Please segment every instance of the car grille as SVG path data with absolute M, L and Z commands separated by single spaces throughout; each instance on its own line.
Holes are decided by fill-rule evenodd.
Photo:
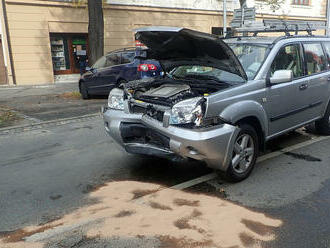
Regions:
M 170 147 L 170 139 L 162 134 L 153 130 L 148 128 L 142 124 L 138 123 L 121 123 L 120 126 L 121 135 L 124 142 L 125 143 L 134 143 L 149 144 L 162 148 L 169 149 Z
M 157 110 L 150 105 L 147 108 L 136 105 L 132 105 L 134 106 L 131 106 L 131 112 L 137 114 L 146 114 L 154 119 L 159 120 L 157 121 L 163 122 L 164 111 Z

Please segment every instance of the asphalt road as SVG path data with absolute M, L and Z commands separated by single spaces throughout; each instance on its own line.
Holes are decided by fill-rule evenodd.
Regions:
M 96 117 L 90 120 L 32 130 L 0 136 L 0 239 L 12 231 L 29 226 L 39 226 L 58 219 L 79 209 L 97 204 L 99 200 L 91 196 L 91 192 L 98 192 L 100 187 L 108 182 L 128 181 L 147 182 L 168 187 L 211 173 L 204 164 L 196 162 L 178 162 L 132 156 L 120 151 L 105 132 L 101 118 Z M 258 164 L 250 178 L 238 184 L 229 184 L 218 178 L 190 187 L 185 191 L 198 194 L 218 197 L 242 207 L 282 221 L 282 225 L 274 229 L 275 239 L 268 241 L 263 241 L 260 245 L 264 247 L 319 247 L 330 247 L 330 216 L 328 211 L 330 202 L 330 138 L 296 150 L 279 154 Z M 112 247 L 177 247 L 173 245 L 164 246 L 154 237 L 139 237 L 134 240 L 112 240 Z M 285 148 L 312 139 L 306 134 L 292 133 L 274 141 L 269 147 L 269 152 Z M 68 237 L 60 240 L 67 240 L 68 245 L 59 246 L 53 239 L 46 247 L 99 247 L 110 242 L 103 239 L 96 240 L 77 240 L 75 246 L 69 245 Z M 254 244 L 245 239 L 245 247 Z

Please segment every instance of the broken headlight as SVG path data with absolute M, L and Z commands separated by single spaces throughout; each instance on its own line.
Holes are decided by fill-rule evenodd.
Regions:
M 110 91 L 108 99 L 108 104 L 109 108 L 119 110 L 123 110 L 124 108 L 124 101 L 123 90 L 116 88 L 115 88 Z
M 176 124 L 186 124 L 193 123 L 197 126 L 201 125 L 202 118 L 204 113 L 203 108 L 204 99 L 200 97 L 195 97 L 197 98 L 193 98 L 186 100 L 184 100 L 176 104 L 172 107 L 171 114 L 169 122 L 169 124 L 175 125 Z

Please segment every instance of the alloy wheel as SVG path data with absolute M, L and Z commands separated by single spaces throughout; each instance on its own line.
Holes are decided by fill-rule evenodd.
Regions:
M 238 137 L 236 141 L 234 146 L 234 150 L 232 160 L 232 166 L 233 170 L 237 173 L 242 173 L 246 172 L 251 165 L 252 164 L 255 153 L 254 146 L 254 142 L 252 137 L 248 134 L 242 134 L 242 135 Z

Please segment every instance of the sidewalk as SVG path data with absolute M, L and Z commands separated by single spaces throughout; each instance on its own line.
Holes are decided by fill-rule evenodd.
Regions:
M 78 84 L 78 82 L 61 82 L 49 85 L 27 86 L 0 86 L 0 100 L 4 100 L 9 99 L 16 97 L 33 96 L 47 95 L 54 94 L 61 94 L 67 92 L 79 91 Z
M 26 125 L 68 118 L 76 118 L 81 116 L 92 115 L 100 111 L 101 107 L 107 103 L 107 97 L 95 97 L 94 99 L 86 100 L 81 99 L 78 87 L 78 82 L 62 82 L 50 85 L 34 86 L 0 86 L 0 122 L 3 122 L 0 126 L 4 127 L 22 125 Z

